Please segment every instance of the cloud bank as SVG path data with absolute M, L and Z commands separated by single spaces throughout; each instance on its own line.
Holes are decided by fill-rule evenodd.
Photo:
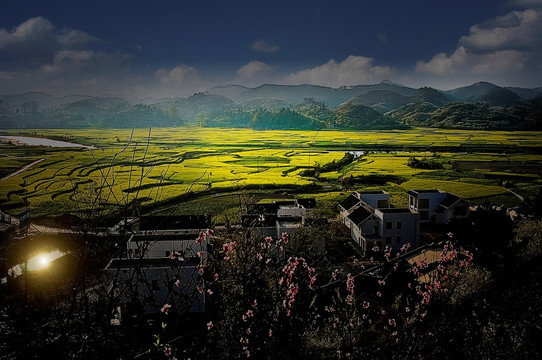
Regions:
M 512 11 L 502 16 L 496 17 L 471 27 L 468 35 L 462 36 L 458 41 L 458 46 L 454 52 L 450 54 L 442 53 L 436 54 L 428 61 L 419 60 L 415 67 L 415 72 L 419 74 L 426 74 L 446 78 L 459 75 L 466 77 L 479 77 L 480 75 L 513 76 L 517 78 L 528 77 L 541 73 L 540 63 L 542 59 L 542 12 L 531 8 L 520 11 Z M 530 1 L 521 1 L 525 4 Z
M 380 81 L 390 76 L 394 71 L 391 67 L 385 66 L 373 66 L 374 59 L 369 57 L 350 55 L 340 63 L 333 59 L 323 65 L 293 73 L 287 76 L 284 81 L 288 84 L 309 84 L 336 87 L 347 85 L 365 84 Z

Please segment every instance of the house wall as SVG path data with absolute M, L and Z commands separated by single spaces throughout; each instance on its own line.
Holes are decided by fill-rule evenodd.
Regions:
M 277 216 L 280 218 L 304 218 L 306 215 L 306 210 L 304 207 L 296 206 L 292 206 L 288 207 L 280 207 L 277 212 Z
M 435 211 L 439 203 L 447 196 L 447 192 L 432 192 L 428 193 L 418 193 L 418 197 L 415 197 L 409 194 L 409 207 L 417 211 L 420 215 L 420 222 L 430 222 L 432 218 L 436 218 Z
M 399 250 L 404 245 L 408 243 L 412 249 L 418 247 L 419 239 L 419 216 L 417 213 L 413 213 L 405 209 L 405 213 L 384 213 L 376 209 L 375 214 L 380 220 L 381 230 L 382 228 L 381 237 L 383 241 L 382 245 L 384 248 L 388 246 L 395 250 Z M 390 226 L 386 226 L 389 222 Z
M 359 197 L 360 197 L 361 200 L 373 209 L 379 208 L 389 208 L 390 206 L 390 195 L 387 193 L 372 194 L 364 193 L 360 193 Z
M 201 244 L 197 244 L 195 240 L 162 240 L 158 237 L 156 240 L 150 239 L 136 241 L 133 235 L 128 242 L 127 245 L 128 257 L 137 258 L 143 254 L 143 258 L 151 259 L 164 258 L 176 251 L 182 254 L 183 257 L 188 258 L 193 258 L 197 257 L 197 252 L 206 250 L 207 244 L 207 237 Z

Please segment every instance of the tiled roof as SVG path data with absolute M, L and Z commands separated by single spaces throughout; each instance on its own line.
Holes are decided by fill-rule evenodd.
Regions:
M 346 210 L 348 210 L 360 202 L 360 201 L 357 197 L 353 195 L 349 195 L 346 199 L 342 201 L 339 205 Z
M 462 200 L 461 198 L 453 194 L 448 193 L 447 196 L 438 204 L 446 208 L 448 208 L 452 206 L 459 201 Z
M 360 207 L 356 209 L 347 217 L 355 224 L 359 224 L 372 215 L 370 211 L 363 207 Z
M 301 199 L 297 199 L 298 204 L 306 208 L 307 209 L 314 209 L 316 206 L 316 199 L 312 198 L 303 198 Z

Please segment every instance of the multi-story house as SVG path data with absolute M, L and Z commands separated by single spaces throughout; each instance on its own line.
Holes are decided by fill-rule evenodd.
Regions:
M 470 213 L 469 208 L 469 204 L 461 198 L 453 194 L 438 190 L 412 190 L 407 192 L 409 196 L 409 208 L 419 213 L 420 215 L 420 222 L 431 222 L 441 224 L 447 223 L 453 219 L 467 219 Z
M 208 234 L 207 230 L 210 225 L 210 216 L 153 216 L 141 217 L 139 221 L 139 230 L 131 236 L 127 244 L 125 257 L 112 259 L 105 269 L 105 273 L 110 281 L 109 292 L 119 299 L 119 312 L 130 311 L 134 304 L 138 304 L 139 311 L 148 314 L 159 312 L 165 304 L 178 311 L 203 312 L 205 307 L 205 294 L 201 289 L 202 283 L 201 272 L 207 257 Z
M 316 203 L 314 199 L 295 199 L 291 200 L 272 200 L 268 202 L 261 202 L 247 205 L 247 214 L 242 217 L 243 226 L 246 228 L 257 228 L 262 232 L 262 236 L 269 236 L 276 239 L 280 239 L 284 231 L 290 235 L 297 229 L 303 226 L 307 217 L 315 207 Z
M 341 220 L 350 230 L 352 239 L 359 245 L 363 254 L 366 254 L 369 250 L 376 249 L 375 246 L 382 252 L 387 246 L 395 250 L 399 249 L 404 245 L 408 243 L 412 249 L 418 246 L 419 236 L 419 215 L 410 209 L 406 208 L 390 208 L 390 194 L 384 191 L 371 191 L 369 192 L 355 192 L 348 197 L 339 205 L 341 211 L 340 216 Z

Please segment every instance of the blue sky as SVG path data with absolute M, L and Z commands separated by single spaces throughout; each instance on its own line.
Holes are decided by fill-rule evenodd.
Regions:
M 487 80 L 503 86 L 539 87 L 542 82 L 542 0 L 455 0 L 367 1 L 359 0 L 191 1 L 104 1 L 6 0 L 0 13 L 0 94 L 40 91 L 58 95 L 73 94 L 119 94 L 141 96 L 167 96 L 188 95 L 217 85 L 236 84 L 253 87 L 263 83 L 292 84 L 308 83 L 332 87 L 377 83 L 385 79 L 415 87 L 425 86 L 446 89 Z

